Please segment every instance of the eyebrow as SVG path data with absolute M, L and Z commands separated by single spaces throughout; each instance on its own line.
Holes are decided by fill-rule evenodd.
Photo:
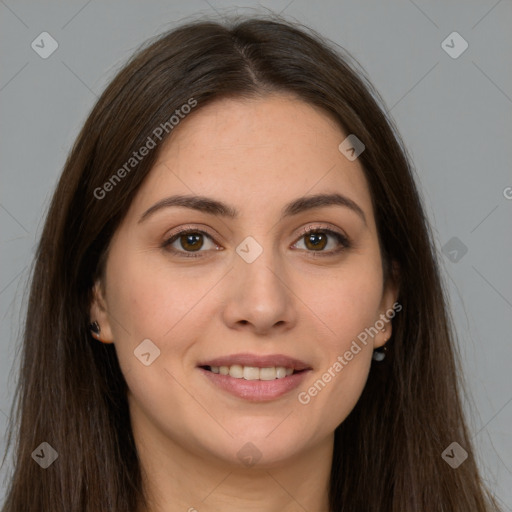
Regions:
M 184 207 L 212 215 L 220 216 L 226 218 L 235 219 L 239 216 L 239 212 L 236 208 L 215 199 L 204 196 L 196 195 L 173 195 L 160 200 L 143 213 L 138 222 L 140 223 L 158 211 L 164 208 L 175 207 Z M 333 193 L 331 194 L 319 194 L 300 197 L 292 201 L 283 207 L 280 220 L 315 208 L 330 206 L 341 206 L 349 209 L 356 213 L 367 224 L 364 212 L 359 205 L 349 198 L 339 193 Z

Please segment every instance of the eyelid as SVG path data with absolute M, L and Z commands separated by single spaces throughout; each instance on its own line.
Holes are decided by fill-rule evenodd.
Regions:
M 328 224 L 324 223 L 319 223 L 317 224 L 313 223 L 301 228 L 299 232 L 299 236 L 302 236 L 311 232 L 320 231 L 324 232 L 337 234 L 347 239 L 348 242 L 348 238 L 342 231 L 337 228 L 332 227 Z
M 167 235 L 165 237 L 166 242 L 175 237 L 182 234 L 190 232 L 204 234 L 213 239 L 216 235 L 212 234 L 207 230 L 203 228 L 200 228 L 195 225 L 183 225 L 178 228 Z

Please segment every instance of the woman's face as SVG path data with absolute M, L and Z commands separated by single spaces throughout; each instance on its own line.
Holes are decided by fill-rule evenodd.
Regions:
M 382 326 L 383 317 L 397 299 L 394 286 L 384 287 L 381 257 L 370 193 L 359 160 L 349 160 L 337 147 L 347 137 L 328 115 L 308 104 L 286 96 L 274 95 L 252 100 L 221 100 L 193 112 L 176 128 L 137 195 L 111 243 L 103 287 L 97 287 L 90 319 L 99 321 L 103 341 L 113 341 L 129 390 L 128 396 L 133 427 L 145 440 L 225 462 L 247 463 L 248 459 L 271 465 L 331 441 L 334 429 L 345 419 L 358 400 L 368 375 L 373 349 L 382 345 L 391 333 L 391 322 L 384 322 L 387 330 L 372 337 L 365 329 Z M 312 196 L 339 194 L 338 202 L 311 201 Z M 174 236 L 181 229 L 190 229 L 190 234 Z M 181 195 L 180 207 L 169 199 Z M 302 230 L 311 228 L 318 232 L 307 235 Z M 201 195 L 203 202 L 190 198 Z

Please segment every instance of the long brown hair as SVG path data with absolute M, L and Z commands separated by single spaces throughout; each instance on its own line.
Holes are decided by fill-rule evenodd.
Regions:
M 131 429 L 124 381 L 113 346 L 93 341 L 88 328 L 92 285 L 100 274 L 110 240 L 157 157 L 159 148 L 169 135 L 114 186 L 105 199 L 98 198 L 98 191 L 174 112 L 194 97 L 197 109 L 222 97 L 251 97 L 275 91 L 293 94 L 335 117 L 346 134 L 355 134 L 367 147 L 360 157 L 371 194 L 387 278 L 394 264 L 399 271 L 401 312 L 394 319 L 388 354 L 383 362 L 373 363 L 366 386 L 354 410 L 336 430 L 330 486 L 330 511 L 405 512 L 419 511 L 480 512 L 498 509 L 479 478 L 461 404 L 455 341 L 430 230 L 413 177 L 412 166 L 395 127 L 386 114 L 381 99 L 353 58 L 309 29 L 277 19 L 237 19 L 225 24 L 209 21 L 194 21 L 162 35 L 139 50 L 108 86 L 92 110 L 71 151 L 54 194 L 35 259 L 25 327 L 20 376 L 12 416 L 11 435 L 15 437 L 14 468 L 3 512 L 49 511 L 58 512 L 133 512 L 139 504 L 145 504 L 140 465 Z M 42 442 L 48 442 L 58 453 L 58 460 L 44 470 L 30 456 Z M 454 440 L 470 454 L 455 470 L 440 455 Z

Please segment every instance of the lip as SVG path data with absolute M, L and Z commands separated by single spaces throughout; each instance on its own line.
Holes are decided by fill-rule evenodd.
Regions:
M 216 374 L 203 368 L 198 369 L 214 386 L 235 396 L 253 402 L 264 402 L 277 399 L 288 393 L 299 386 L 308 374 L 310 370 L 306 370 L 278 379 L 267 381 L 238 379 L 227 375 Z
M 219 357 L 201 362 L 196 366 L 231 366 L 237 364 L 243 366 L 250 366 L 262 368 L 276 367 L 280 366 L 293 369 L 296 371 L 309 370 L 312 368 L 306 362 L 281 354 L 261 355 L 246 353 L 242 353 Z
M 268 355 L 258 355 L 246 353 L 214 358 L 198 364 L 198 370 L 217 388 L 239 398 L 253 402 L 264 402 L 277 399 L 297 388 L 303 381 L 312 369 L 308 364 L 301 360 L 280 354 Z M 203 367 L 210 366 L 231 366 L 235 364 L 263 368 L 278 366 L 292 369 L 297 372 L 283 378 L 267 381 L 238 379 L 227 375 L 216 374 Z

